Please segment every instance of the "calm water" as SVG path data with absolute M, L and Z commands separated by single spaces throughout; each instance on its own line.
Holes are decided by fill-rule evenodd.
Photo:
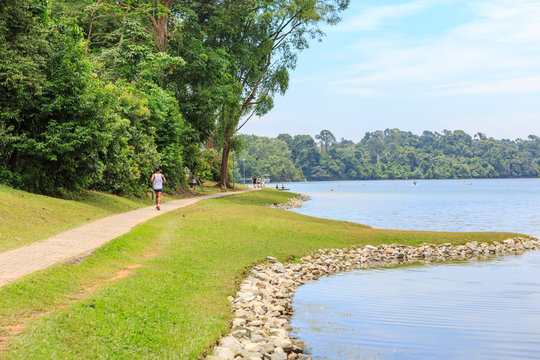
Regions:
M 473 359 L 477 360 L 520 359 L 540 359 L 540 252 L 536 251 L 517 256 L 507 256 L 488 261 L 457 264 L 444 264 L 384 269 L 360 270 L 322 279 L 298 288 L 294 301 L 295 312 L 291 322 L 294 329 L 293 335 L 309 344 L 308 351 L 314 359 Z
M 540 252 L 531 252 L 518 256 L 508 256 L 480 262 L 427 265 L 386 269 L 360 270 L 322 279 L 298 288 L 294 301 L 295 314 L 291 320 L 295 335 L 310 345 L 309 351 L 315 359 L 540 359 Z M 508 231 L 540 236 L 540 180 L 536 179 L 516 180 L 419 181 L 379 181 L 287 183 L 291 191 L 309 194 L 313 199 L 294 211 L 313 216 L 357 222 L 381 228 L 452 231 Z
M 416 230 L 461 231 L 504 231 L 524 233 L 536 236 L 540 236 L 540 179 L 509 179 L 505 180 L 421 180 L 414 186 L 412 180 L 400 181 L 359 181 L 291 183 L 285 184 L 293 191 L 311 195 L 312 200 L 305 203 L 303 207 L 294 211 L 311 216 L 356 222 L 379 228 Z

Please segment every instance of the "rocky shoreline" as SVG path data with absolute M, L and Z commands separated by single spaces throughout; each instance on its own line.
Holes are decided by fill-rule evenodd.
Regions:
M 311 199 L 310 195 L 301 194 L 298 196 L 290 199 L 288 202 L 280 204 L 273 204 L 269 205 L 270 207 L 279 209 L 283 210 L 287 210 L 301 207 L 304 201 L 312 200 Z
M 399 264 L 415 262 L 425 263 L 458 260 L 471 260 L 509 254 L 518 254 L 528 250 L 540 250 L 540 241 L 520 237 L 490 244 L 473 242 L 456 246 L 449 244 L 436 245 L 424 244 L 418 247 L 393 245 L 383 245 L 376 247 L 370 245 L 339 249 L 321 249 L 301 259 L 299 264 L 282 265 L 273 257 L 267 257 L 269 264 L 255 266 L 248 277 L 243 281 L 235 298 L 230 297 L 234 314 L 229 335 L 221 339 L 218 346 L 214 348 L 213 354 L 205 358 L 209 360 L 268 360 L 311 359 L 303 353 L 306 344 L 291 337 L 289 319 L 293 312 L 292 301 L 296 288 L 309 281 L 349 270 L 385 266 L 394 266 Z

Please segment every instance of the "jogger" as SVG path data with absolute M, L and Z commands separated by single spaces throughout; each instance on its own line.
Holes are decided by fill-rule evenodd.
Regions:
M 164 175 L 160 173 L 160 167 L 156 167 L 155 172 L 151 177 L 152 187 L 155 193 L 156 207 L 157 210 L 160 210 L 160 205 L 163 189 L 163 185 L 166 181 Z

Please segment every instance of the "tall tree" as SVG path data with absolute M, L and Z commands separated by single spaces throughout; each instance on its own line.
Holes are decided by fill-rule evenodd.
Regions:
M 321 152 L 325 154 L 328 154 L 328 147 L 335 144 L 337 141 L 334 135 L 328 130 L 322 130 L 319 134 L 314 137 L 321 142 Z
M 185 61 L 184 65 L 176 68 L 172 73 L 167 76 L 168 88 L 174 92 L 184 117 L 195 130 L 195 141 L 203 143 L 214 134 L 216 126 L 216 116 L 231 93 L 231 84 L 227 75 L 228 69 L 228 60 L 227 53 L 217 43 L 213 37 L 219 32 L 223 21 L 222 9 L 213 1 L 187 0 L 177 0 L 174 8 L 176 23 L 174 30 L 170 32 L 169 49 L 170 54 L 180 54 Z
M 310 38 L 320 40 L 324 34 L 318 27 L 322 24 L 336 24 L 340 19 L 340 14 L 349 5 L 349 0 L 278 0 L 274 1 L 252 0 L 223 2 L 228 5 L 224 14 L 224 25 L 216 35 L 216 42 L 227 52 L 229 59 L 228 71 L 234 92 L 220 110 L 218 117 L 218 127 L 221 136 L 222 152 L 221 176 L 220 183 L 230 187 L 227 170 L 232 137 L 255 115 L 263 115 L 273 107 L 273 96 L 277 93 L 283 94 L 287 90 L 289 78 L 289 70 L 294 69 L 298 53 L 308 47 Z

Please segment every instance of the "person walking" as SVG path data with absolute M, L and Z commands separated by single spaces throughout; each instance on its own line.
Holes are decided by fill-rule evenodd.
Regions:
M 253 188 L 256 188 L 257 181 L 257 177 L 254 175 L 252 178 Z
M 156 167 L 155 172 L 151 177 L 152 187 L 155 193 L 156 203 L 156 209 L 160 211 L 160 206 L 161 198 L 163 190 L 163 185 L 166 181 L 164 175 L 160 173 L 160 166 Z

